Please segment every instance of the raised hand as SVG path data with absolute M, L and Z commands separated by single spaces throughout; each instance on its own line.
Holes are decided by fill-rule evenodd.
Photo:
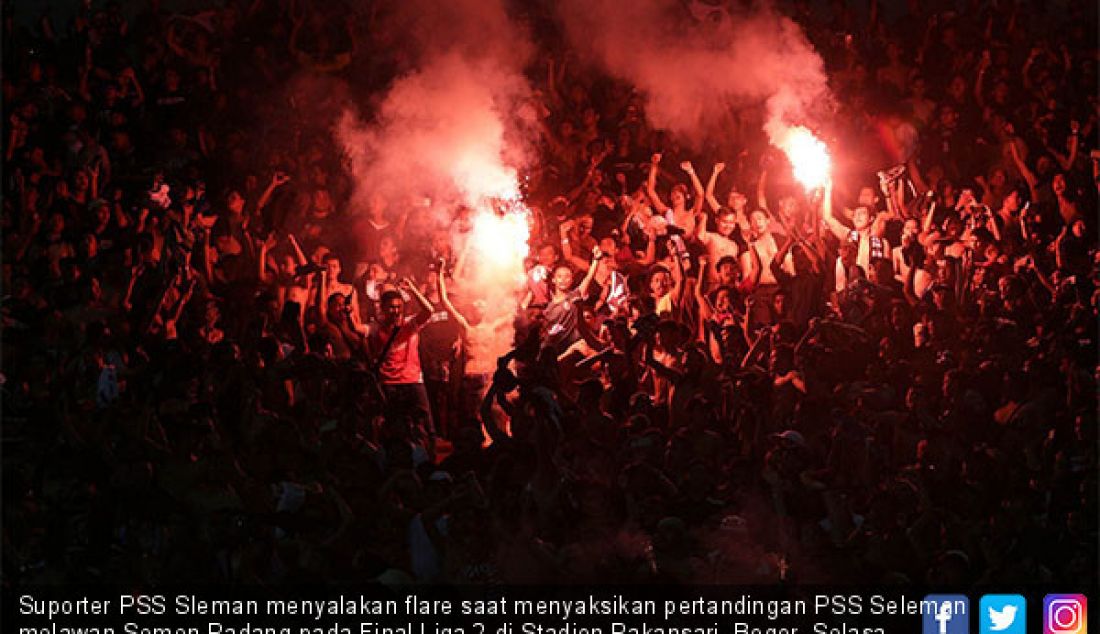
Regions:
M 690 161 L 684 161 L 680 163 L 681 169 L 685 172 L 689 174 L 694 173 L 694 167 Z

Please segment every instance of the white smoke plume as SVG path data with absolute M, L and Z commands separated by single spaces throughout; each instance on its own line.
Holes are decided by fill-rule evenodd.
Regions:
M 815 112 L 830 101 L 823 62 L 797 24 L 764 2 L 745 8 L 725 3 L 719 9 L 698 0 L 687 8 L 678 0 L 562 0 L 559 12 L 571 44 L 585 60 L 634 85 L 645 97 L 648 118 L 655 127 L 666 129 L 687 141 L 698 144 L 710 135 L 722 134 L 721 121 L 728 110 L 761 105 L 766 108 L 766 131 L 774 144 L 788 125 L 815 125 Z
M 523 260 L 527 253 L 525 224 L 510 220 L 498 222 L 480 216 L 495 213 L 493 200 L 519 198 L 518 170 L 529 162 L 530 123 L 522 118 L 532 91 L 521 72 L 533 49 L 524 31 L 509 17 L 502 0 L 462 0 L 440 3 L 430 0 L 416 0 L 393 5 L 381 28 L 403 36 L 396 42 L 411 67 L 392 84 L 373 112 L 344 112 L 335 131 L 345 149 L 357 188 L 351 203 L 362 209 L 372 197 L 380 196 L 394 208 L 428 197 L 436 223 L 449 224 L 460 207 L 472 210 L 474 228 L 465 259 L 467 275 L 452 286 L 469 301 L 477 301 L 479 326 L 471 337 L 474 370 L 491 370 L 496 358 L 512 345 L 511 321 L 517 304 L 515 289 L 523 278 Z M 503 248 L 493 240 L 516 242 Z

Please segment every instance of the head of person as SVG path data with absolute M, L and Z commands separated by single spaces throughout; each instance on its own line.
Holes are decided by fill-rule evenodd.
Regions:
M 784 192 L 778 200 L 778 208 L 782 216 L 787 218 L 791 218 L 798 212 L 799 200 L 793 189 L 789 189 Z
M 618 242 L 614 236 L 606 236 L 600 240 L 598 245 L 602 255 L 601 260 L 602 265 L 613 270 L 618 270 L 618 261 L 615 255 L 619 250 Z
M 328 275 L 329 282 L 336 282 L 342 271 L 341 263 L 338 257 L 334 253 L 329 253 L 324 256 L 323 263 Z
M 311 195 L 311 204 L 310 215 L 316 218 L 326 218 L 333 210 L 334 205 L 328 189 L 322 187 L 314 190 Z
M 964 224 L 961 218 L 956 214 L 951 214 L 944 220 L 944 234 L 946 238 L 957 239 L 963 232 L 964 228 Z
M 380 193 L 374 193 L 368 198 L 367 205 L 367 213 L 369 218 L 376 223 L 381 224 L 385 221 L 386 202 Z
M 653 297 L 658 298 L 667 295 L 672 289 L 672 280 L 670 272 L 664 266 L 658 266 L 650 273 L 649 282 L 649 289 Z
M 931 338 L 929 325 L 926 320 L 922 320 L 915 323 L 912 328 L 913 334 L 913 344 L 915 348 L 923 348 L 929 345 Z
M 670 196 L 670 200 L 673 207 L 678 208 L 683 208 L 686 204 L 688 191 L 687 186 L 682 183 L 677 183 L 672 189 Z
M 909 218 L 904 222 L 902 230 L 902 245 L 907 246 L 917 239 L 920 233 L 920 224 L 918 220 L 913 218 Z
M 1018 213 L 1022 208 L 1027 199 L 1027 195 L 1025 191 L 1022 187 L 1016 186 L 1007 192 L 1002 202 L 1003 209 L 1009 214 L 1014 215 Z
M 386 236 L 382 237 L 379 243 L 379 254 L 382 264 L 387 267 L 393 267 L 397 262 L 400 255 L 396 240 L 391 236 Z
M 539 247 L 537 254 L 537 258 L 538 264 L 548 269 L 554 266 L 557 262 L 559 258 L 557 247 L 550 243 L 546 243 Z
M 860 188 L 858 196 L 857 204 L 871 209 L 875 207 L 879 201 L 879 197 L 876 192 L 875 189 L 869 186 L 864 186 Z
M 787 315 L 788 303 L 788 298 L 787 291 L 781 288 L 774 295 L 772 299 L 772 308 L 773 314 L 782 317 Z
M 767 212 L 758 208 L 750 214 L 750 227 L 753 233 L 756 237 L 760 237 L 766 235 L 768 231 L 769 219 Z
M 714 304 L 715 310 L 725 313 L 731 311 L 733 306 L 733 294 L 730 288 L 726 286 L 722 286 L 717 289 L 714 298 Z
M 291 253 L 285 253 L 282 257 L 278 258 L 277 263 L 279 273 L 286 276 L 291 276 L 295 274 L 297 267 L 297 260 Z
M 401 293 L 395 290 L 389 290 L 381 294 L 380 301 L 380 305 L 379 322 L 385 326 L 391 326 L 399 322 L 404 312 L 405 301 Z M 342 295 L 337 293 L 332 296 L 339 295 L 342 299 Z
M 737 260 L 731 256 L 724 256 L 717 261 L 716 270 L 719 284 L 728 286 L 737 282 L 738 270 Z
M 1078 239 L 1084 239 L 1087 233 L 1087 226 L 1085 220 L 1079 217 L 1072 221 L 1070 228 L 1071 234 Z
M 1052 190 L 1055 195 L 1061 197 L 1065 196 L 1068 188 L 1066 177 L 1064 173 L 1056 173 L 1053 178 L 1051 184 Z
M 943 311 L 948 309 L 952 306 L 954 295 L 950 286 L 942 282 L 938 282 L 932 285 L 932 298 L 934 306 L 939 310 Z
M 554 290 L 560 292 L 566 292 L 571 289 L 574 281 L 574 274 L 572 269 L 564 264 L 560 264 L 554 269 L 551 281 Z
M 731 190 L 727 199 L 727 204 L 729 208 L 737 212 L 744 212 L 748 202 L 748 198 L 742 193 L 736 190 Z
M 890 283 L 894 277 L 892 264 L 890 260 L 885 258 L 872 260 L 869 272 L 869 280 L 875 284 L 886 285 Z
M 245 200 L 238 190 L 232 189 L 226 194 L 225 201 L 226 209 L 233 214 L 238 215 L 244 211 Z
M 90 187 L 90 178 L 87 171 L 83 169 L 80 169 L 75 172 L 72 177 L 72 186 L 71 190 L 77 194 L 82 194 L 87 193 Z
M 730 237 L 734 232 L 737 227 L 736 217 L 737 218 L 736 212 L 730 208 L 724 208 L 719 211 L 716 220 L 716 228 L 719 235 L 726 237 Z
M 78 246 L 79 255 L 85 259 L 90 260 L 96 258 L 99 252 L 98 249 L 98 241 L 95 234 L 90 232 L 82 235 L 81 240 Z
M 947 130 L 952 130 L 957 127 L 959 118 L 958 112 L 951 104 L 942 104 L 940 107 L 938 120 L 942 129 Z
M 1005 169 L 1001 167 L 995 167 L 990 172 L 988 179 L 989 184 L 992 189 L 998 190 L 1007 184 L 1007 173 Z
M 590 332 L 597 333 L 600 331 L 601 319 L 599 315 L 592 307 L 585 305 L 582 310 L 582 318 L 589 329 Z
M 872 220 L 872 216 L 871 209 L 867 206 L 861 204 L 854 209 L 853 212 L 852 220 L 854 228 L 858 231 L 862 231 L 870 229 Z

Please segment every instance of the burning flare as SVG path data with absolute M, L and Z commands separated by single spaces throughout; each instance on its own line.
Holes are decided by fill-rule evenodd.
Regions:
M 478 260 L 494 274 L 499 275 L 505 280 L 523 279 L 524 261 L 528 254 L 529 225 L 528 212 L 521 202 L 514 200 L 505 200 L 496 205 L 497 209 L 487 206 L 480 206 L 475 213 L 470 239 L 474 253 Z
M 831 160 L 826 145 L 820 140 L 808 129 L 802 126 L 794 126 L 787 129 L 776 144 L 787 156 L 792 166 L 794 177 L 809 191 L 823 186 L 828 182 L 831 165 Z

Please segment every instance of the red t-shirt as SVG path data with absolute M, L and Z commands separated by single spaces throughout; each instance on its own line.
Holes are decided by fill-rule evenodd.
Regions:
M 423 382 L 421 364 L 419 356 L 419 333 L 422 325 L 415 316 L 407 316 L 401 323 L 399 332 L 389 349 L 380 367 L 380 376 L 383 384 L 414 384 Z M 371 354 L 378 357 L 392 333 L 392 329 L 383 327 L 376 323 L 370 326 L 368 337 L 368 344 Z

